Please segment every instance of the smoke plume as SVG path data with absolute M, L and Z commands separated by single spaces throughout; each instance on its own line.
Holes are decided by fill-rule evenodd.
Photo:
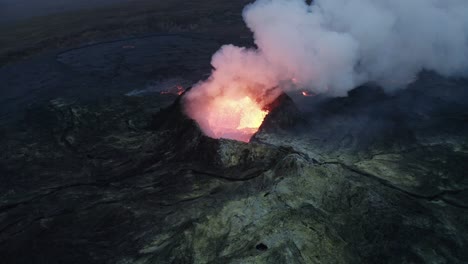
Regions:
M 248 95 L 265 105 L 276 95 L 268 89 L 279 87 L 285 90 L 297 88 L 306 89 L 319 93 L 326 93 L 332 96 L 344 96 L 348 91 L 361 84 L 368 82 L 379 84 L 387 90 L 402 88 L 412 81 L 421 70 L 431 70 L 445 76 L 468 76 L 468 2 L 463 0 L 317 0 L 308 4 L 303 0 L 259 0 L 245 7 L 243 14 L 244 20 L 254 35 L 256 49 L 241 48 L 229 45 L 223 47 L 212 57 L 212 64 L 215 69 L 209 79 L 196 85 L 186 98 L 188 114 L 197 121 L 210 110 L 208 106 L 211 99 L 221 95 L 236 97 Z

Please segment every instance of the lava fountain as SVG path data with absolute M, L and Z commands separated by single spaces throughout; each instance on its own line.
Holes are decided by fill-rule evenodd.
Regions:
M 264 108 L 262 104 L 251 97 L 247 95 L 239 97 L 231 97 L 221 95 L 204 101 L 203 105 L 192 105 L 193 108 L 189 112 L 189 116 L 196 120 L 203 132 L 208 136 L 214 138 L 223 138 L 232 139 L 245 142 L 249 142 L 251 138 L 258 130 L 269 111 Z
M 225 97 L 216 98 L 212 103 L 210 107 L 212 107 L 206 118 L 208 135 L 215 138 L 227 138 L 247 142 L 249 141 L 253 134 L 257 132 L 268 112 L 267 110 L 263 110 L 260 105 L 246 95 L 245 97 L 235 100 Z
M 185 113 L 192 119 L 196 121 L 203 132 L 208 136 L 214 138 L 224 138 L 247 142 L 258 130 L 269 112 L 269 106 L 282 92 L 278 85 L 278 79 L 275 71 L 269 68 L 271 64 L 260 55 L 257 50 L 241 48 L 230 45 L 226 45 L 213 55 L 212 62 L 213 70 L 210 77 L 206 80 L 198 83 L 185 93 L 183 101 Z

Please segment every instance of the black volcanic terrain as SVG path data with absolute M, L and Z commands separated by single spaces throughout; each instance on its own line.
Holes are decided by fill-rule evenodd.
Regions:
M 28 46 L 20 53 L 17 46 L 10 45 L 0 70 L 1 95 L 0 100 L 0 263 L 142 263 L 468 263 L 468 80 L 442 77 L 432 72 L 423 72 L 408 88 L 389 94 L 373 84 L 362 85 L 349 92 L 348 97 L 330 98 L 321 95 L 304 97 L 298 93 L 284 94 L 277 99 L 259 131 L 249 143 L 205 137 L 194 121 L 187 118 L 182 111 L 183 96 L 167 92 L 180 85 L 187 89 L 210 73 L 210 56 L 224 43 L 251 45 L 251 38 L 240 38 L 238 33 L 245 31 L 219 32 L 218 23 L 226 23 L 241 27 L 229 16 L 207 16 L 195 27 L 182 26 L 164 32 L 152 27 L 138 15 L 125 18 L 132 34 L 96 35 L 92 43 L 82 36 L 59 48 L 62 38 L 44 39 L 40 52 Z M 217 8 L 238 14 L 228 1 L 219 1 Z M 145 35 L 137 30 L 138 26 L 145 27 Z

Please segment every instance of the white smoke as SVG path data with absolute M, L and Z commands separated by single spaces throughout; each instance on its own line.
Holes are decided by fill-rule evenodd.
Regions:
M 464 0 L 318 0 L 309 5 L 303 0 L 258 0 L 244 9 L 243 16 L 246 23 L 253 33 L 258 50 L 248 50 L 231 46 L 224 47 L 214 56 L 212 64 L 216 69 L 211 79 L 212 86 L 201 88 L 215 93 L 225 89 L 228 82 L 233 79 L 247 78 L 246 83 L 252 81 L 264 87 L 273 87 L 292 79 L 296 80 L 301 88 L 306 88 L 319 92 L 327 92 L 332 95 L 346 95 L 347 91 L 364 82 L 375 82 L 387 89 L 402 88 L 423 69 L 435 71 L 445 76 L 468 76 L 468 1 Z
M 294 89 L 306 89 L 335 96 L 345 96 L 348 91 L 361 84 L 373 81 L 388 90 L 403 88 L 423 70 L 431 70 L 446 76 L 468 76 L 468 1 L 464 0 L 316 0 L 310 5 L 303 0 L 258 0 L 244 8 L 243 16 L 246 23 L 253 33 L 257 49 L 240 48 L 230 45 L 224 46 L 213 56 L 212 64 L 215 69 L 208 80 L 199 83 L 186 95 L 186 113 L 198 122 L 205 131 L 207 116 L 217 111 L 212 102 L 221 97 L 237 100 L 249 95 L 263 108 L 277 96 L 279 92 L 271 92 L 271 88 L 280 86 L 283 90 Z
M 355 86 L 365 82 L 372 81 L 390 89 L 403 86 L 422 70 L 433 70 L 445 76 L 459 76 L 468 74 L 468 1 L 460 0 L 318 0 L 309 6 L 303 0 L 259 0 L 244 9 L 244 19 L 254 35 L 260 53 L 271 63 L 277 66 L 281 72 L 288 72 L 304 84 L 310 86 L 320 92 L 330 88 L 334 94 L 341 95 Z

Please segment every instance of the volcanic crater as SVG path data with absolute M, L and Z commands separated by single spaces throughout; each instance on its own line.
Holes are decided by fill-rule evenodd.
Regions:
M 7 263 L 27 263 L 34 255 L 64 263 L 215 263 L 375 263 L 384 258 L 390 262 L 425 262 L 441 258 L 461 262 L 468 259 L 464 246 L 467 242 L 467 182 L 464 173 L 468 170 L 466 106 L 459 103 L 467 98 L 466 81 L 445 78 L 426 72 L 411 88 L 390 95 L 373 85 L 358 87 L 343 98 L 309 97 L 283 94 L 274 101 L 259 130 L 248 143 L 234 140 L 210 138 L 203 133 L 196 122 L 183 113 L 183 96 L 156 93 L 143 96 L 127 96 L 85 104 L 58 98 L 41 107 L 32 109 L 22 123 L 26 125 L 11 133 L 3 140 L 2 179 L 11 187 L 3 189 L 0 207 L 0 253 Z M 436 250 L 426 253 L 428 246 Z M 441 85 L 451 91 L 440 90 Z
M 100 264 L 209 263 L 468 263 L 468 82 L 466 78 L 468 5 L 463 1 L 315 1 L 225 0 L 177 1 L 129 0 L 127 4 L 63 13 L 2 26 L 0 57 L 0 174 L 0 260 L 1 264 L 70 263 Z M 26 12 L 27 6 L 16 5 Z

